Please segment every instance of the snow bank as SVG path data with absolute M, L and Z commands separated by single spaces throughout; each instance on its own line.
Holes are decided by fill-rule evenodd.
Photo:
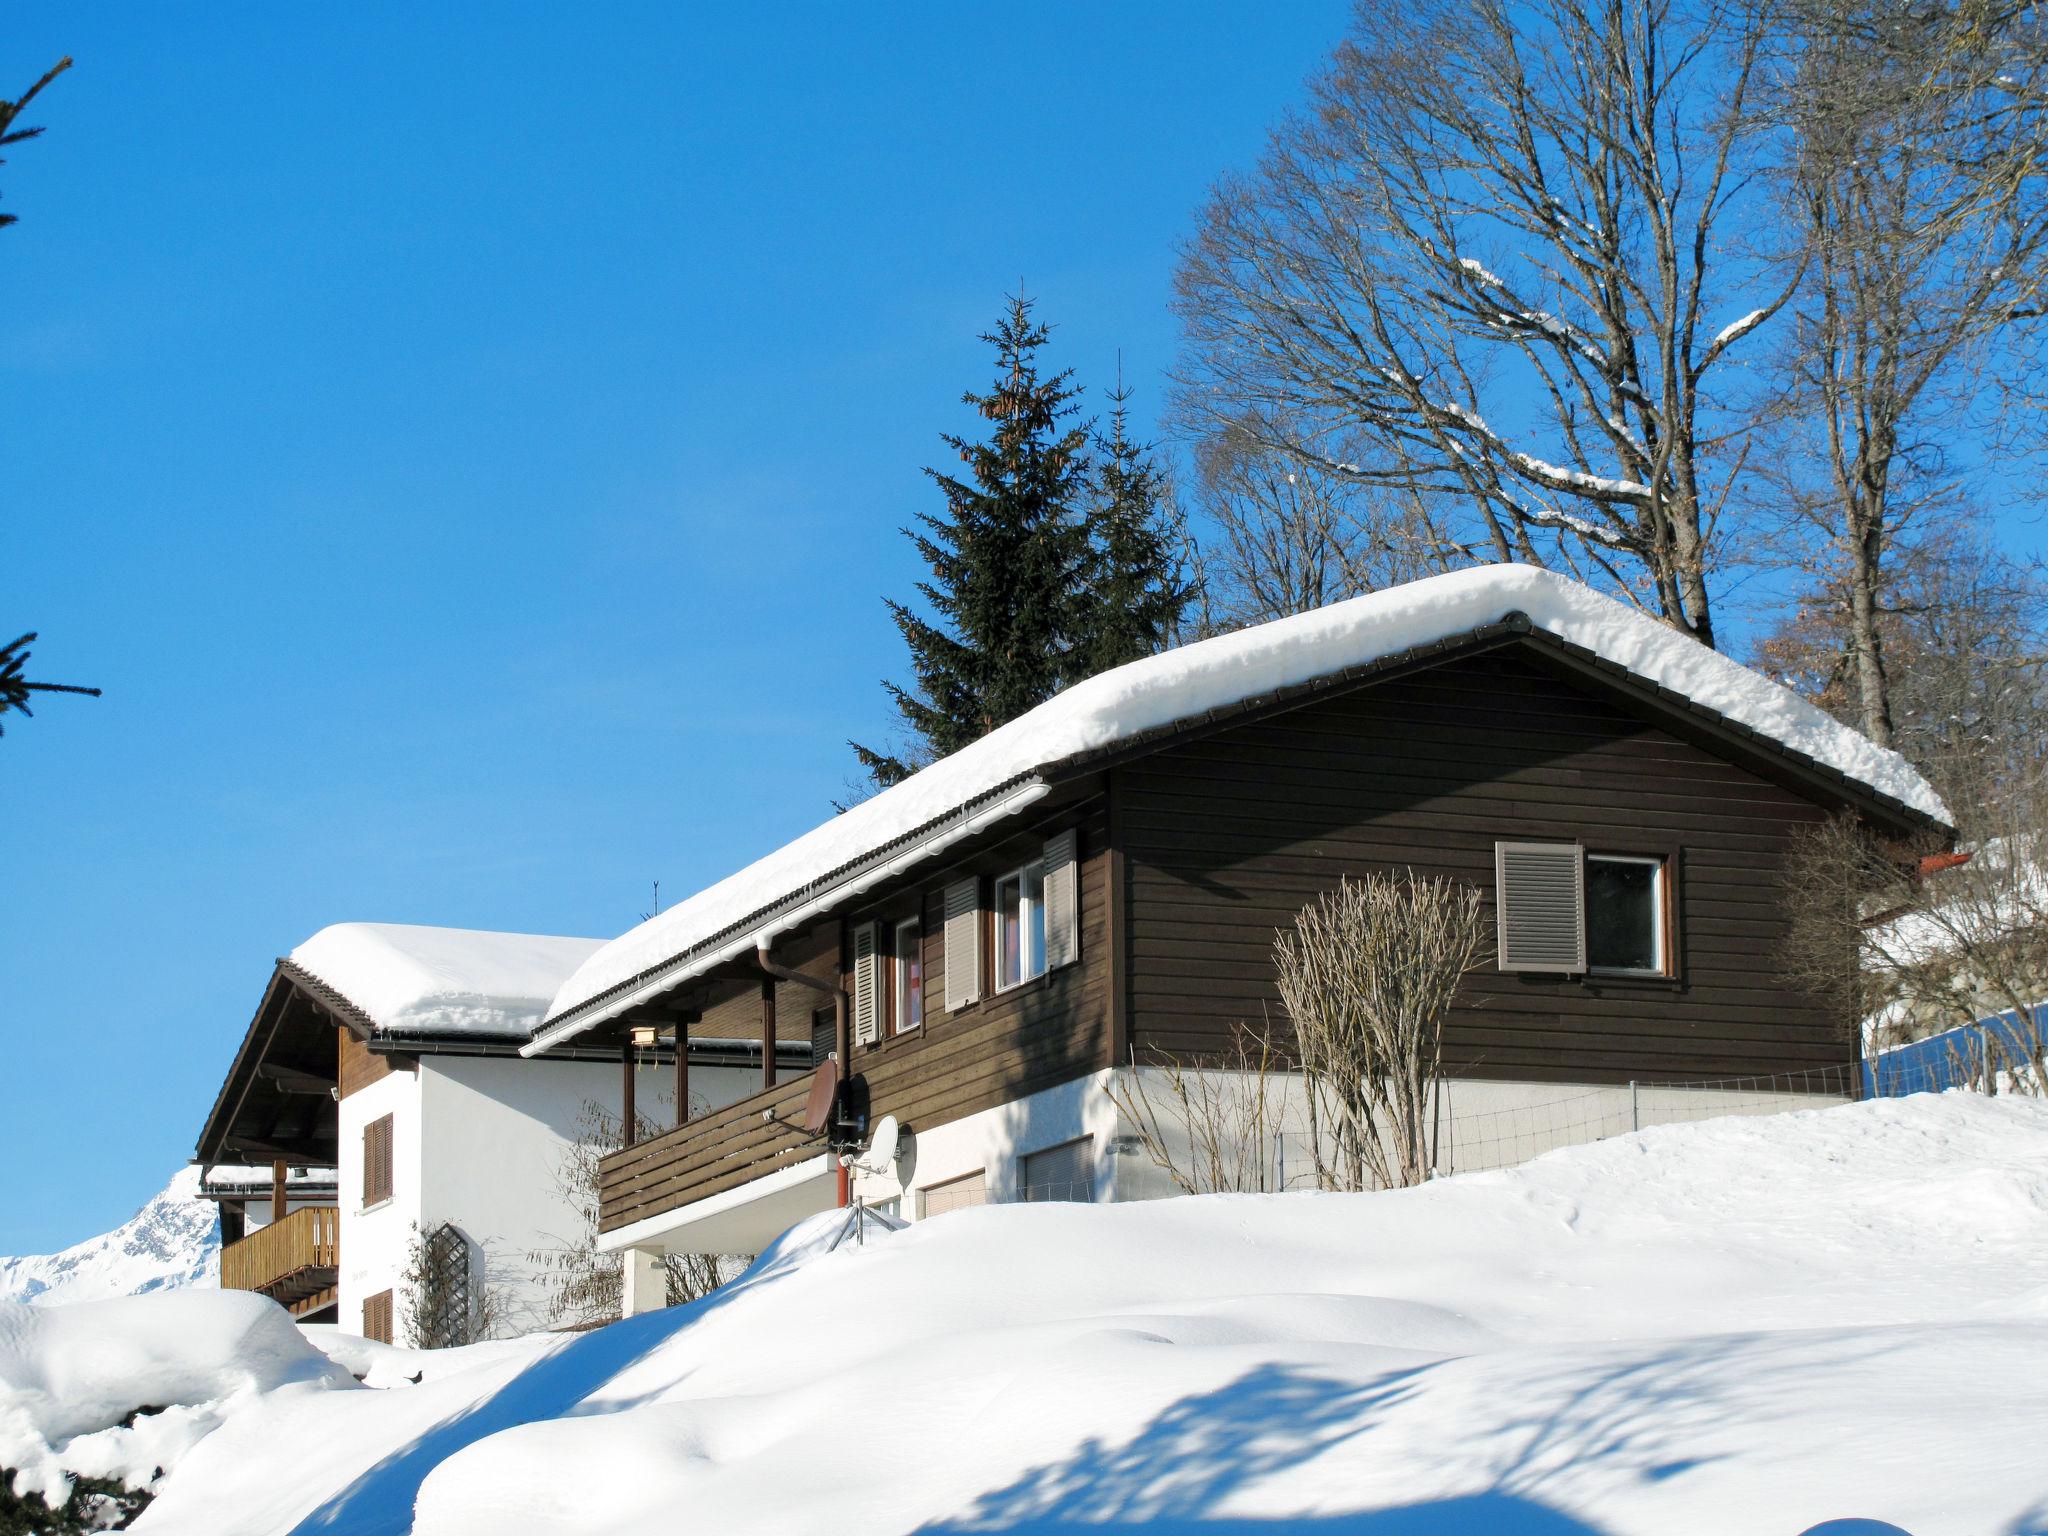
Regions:
M 189 1166 L 176 1173 L 167 1186 L 122 1226 L 54 1254 L 0 1258 L 0 1302 L 72 1303 L 210 1284 L 217 1278 L 219 1245 L 217 1207 L 198 1195 L 200 1170 Z
M 366 1013 L 380 1031 L 400 1035 L 478 1035 L 524 1038 L 541 1018 L 551 997 L 567 978 L 602 946 L 599 940 L 391 924 L 345 923 L 324 928 L 292 951 L 290 960 Z
M 173 1471 L 136 1530 L 168 1536 L 339 1530 L 446 1536 L 634 1530 L 884 1533 L 1137 1528 L 1564 1536 L 1802 1531 L 1827 1519 L 1885 1519 L 1919 1536 L 2041 1530 L 2048 1398 L 2026 1386 L 2048 1372 L 2048 1105 L 1953 1095 L 1664 1127 L 1558 1152 L 1523 1166 L 1381 1195 L 1222 1196 L 1119 1206 L 1009 1205 L 958 1212 L 859 1244 L 830 1244 L 832 1219 L 804 1224 L 749 1274 L 706 1301 L 571 1338 L 538 1339 L 398 1392 L 272 1394 L 232 1417 Z
M 234 1405 L 290 1387 L 327 1388 L 352 1384 L 348 1375 L 307 1343 L 278 1305 L 250 1292 L 193 1291 L 40 1308 L 0 1302 L 0 1468 L 11 1469 L 17 1495 L 41 1494 L 53 1507 L 65 1501 L 74 1477 L 113 1477 L 132 1489 L 146 1486 L 221 1422 Z
M 590 956 L 557 992 L 546 1013 L 549 1022 L 673 960 L 825 876 L 1050 764 L 1233 704 L 1497 622 L 1511 610 L 1526 613 L 1537 628 L 1570 640 L 1943 822 L 1950 816 L 1936 792 L 1904 761 L 1757 673 L 1578 583 L 1527 565 L 1492 565 L 1414 582 L 1145 658 L 1077 684 L 1039 707 L 629 931 Z

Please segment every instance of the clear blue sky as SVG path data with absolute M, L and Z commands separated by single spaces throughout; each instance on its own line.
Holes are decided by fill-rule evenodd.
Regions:
M 371 919 L 610 936 L 635 922 L 657 877 L 670 900 L 812 825 L 849 775 L 845 738 L 880 735 L 901 646 L 880 604 L 918 575 L 898 527 L 934 499 L 921 473 L 987 367 L 976 337 L 1021 278 L 1056 327 L 1056 359 L 1101 386 L 1121 349 L 1147 419 L 1176 339 L 1166 305 L 1174 247 L 1211 178 L 1247 161 L 1346 24 L 1340 3 L 1180 4 L 892 6 L 10 6 L 0 63 L 8 96 L 67 51 L 79 61 L 32 113 L 49 133 L 13 151 L 0 190 L 22 223 L 0 233 L 0 627 L 42 630 L 36 672 L 105 686 L 103 701 L 50 700 L 0 741 L 0 1253 L 52 1249 L 121 1221 L 185 1159 L 275 957 L 329 921 Z

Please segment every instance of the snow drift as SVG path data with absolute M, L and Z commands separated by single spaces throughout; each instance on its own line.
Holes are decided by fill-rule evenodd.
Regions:
M 765 1263 L 706 1301 L 582 1335 L 451 1352 L 416 1384 L 383 1391 L 307 1382 L 245 1396 L 174 1466 L 135 1529 L 147 1533 L 589 1533 L 634 1530 L 861 1533 L 1113 1529 L 1332 1536 L 1611 1536 L 1802 1532 L 1827 1519 L 1884 1519 L 1917 1536 L 2019 1536 L 2048 1528 L 2048 1398 L 2034 1385 L 2048 1373 L 2048 1105 L 1957 1094 L 1653 1129 L 1400 1193 L 1216 1197 L 1119 1206 L 1005 1206 L 958 1212 L 853 1246 L 798 1228 Z

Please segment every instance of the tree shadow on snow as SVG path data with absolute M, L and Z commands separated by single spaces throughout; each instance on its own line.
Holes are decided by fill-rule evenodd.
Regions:
M 403 1536 L 412 1529 L 416 1496 L 425 1478 L 449 1456 L 504 1429 L 570 1414 L 595 1391 L 709 1311 L 730 1301 L 744 1286 L 738 1282 L 690 1305 L 650 1312 L 576 1336 L 521 1371 L 485 1399 L 449 1416 L 369 1468 L 294 1526 L 290 1536 Z
M 1470 1531 L 1495 1536 L 1601 1536 L 1595 1528 L 1510 1493 L 1497 1491 L 1368 1512 L 1264 1518 L 1216 1517 L 1211 1512 L 1238 1489 L 1279 1476 L 1368 1431 L 1382 1414 L 1412 1397 L 1433 1365 L 1394 1372 L 1365 1383 L 1333 1381 L 1287 1365 L 1265 1364 L 1217 1390 L 1188 1397 L 1164 1409 L 1132 1439 L 1116 1446 L 1091 1438 L 1063 1461 L 1030 1469 L 1007 1487 L 986 1493 L 957 1518 L 924 1526 L 922 1536 L 1018 1530 L 1042 1536 L 1097 1536 L 1106 1529 L 1141 1527 L 1160 1536 L 1274 1536 L 1283 1531 L 1315 1536 L 1443 1536 Z
M 1165 1536 L 1274 1536 L 1281 1531 L 1330 1536 L 1600 1536 L 1595 1526 L 1543 1503 L 1545 1492 L 1592 1468 L 1649 1482 L 1670 1481 L 1716 1458 L 1697 1453 L 1701 1434 L 1731 1410 L 1726 1387 L 1740 1379 L 1748 1405 L 1790 1389 L 1836 1341 L 1759 1335 L 1690 1340 L 1645 1354 L 1544 1366 L 1497 1384 L 1509 1401 L 1495 1421 L 1461 1430 L 1457 1460 L 1486 1491 L 1368 1511 L 1245 1519 L 1216 1513 L 1237 1492 L 1257 1488 L 1265 1501 L 1287 1497 L 1283 1475 L 1377 1429 L 1391 1414 L 1436 1388 L 1436 1374 L 1453 1361 L 1431 1363 L 1361 1382 L 1332 1380 L 1291 1365 L 1266 1364 L 1221 1387 L 1182 1399 L 1163 1410 L 1125 1443 L 1087 1440 L 1063 1460 L 1030 1468 L 1007 1486 L 984 1494 L 957 1515 L 923 1527 L 922 1536 L 1004 1531 L 1066 1536 L 1136 1527 Z M 1455 1389 L 1440 1412 L 1457 1410 Z

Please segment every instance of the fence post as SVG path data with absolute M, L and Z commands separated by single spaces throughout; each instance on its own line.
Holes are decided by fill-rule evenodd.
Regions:
M 1630 1080 L 1629 1085 L 1630 1094 L 1631 1126 L 1632 1131 L 1640 1131 L 1640 1122 L 1638 1084 L 1636 1080 Z

